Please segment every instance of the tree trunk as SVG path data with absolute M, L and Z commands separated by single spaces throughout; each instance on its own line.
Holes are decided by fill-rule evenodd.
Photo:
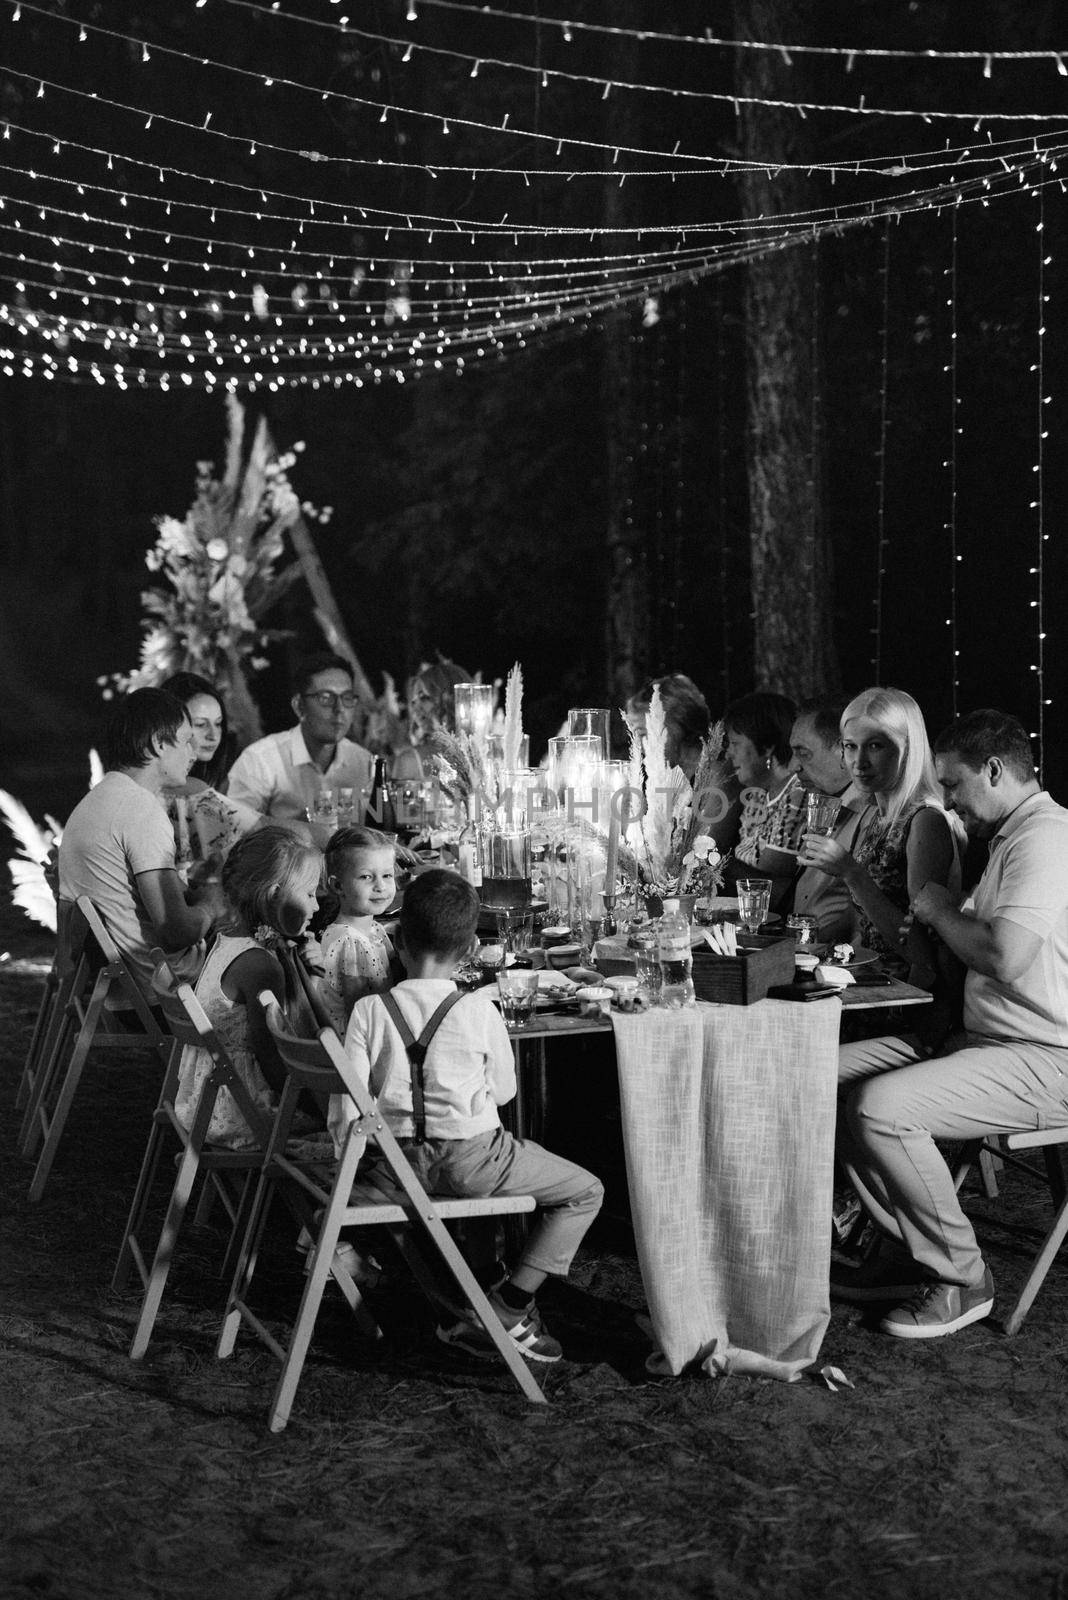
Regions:
M 635 477 L 636 311 L 631 307 L 609 312 L 604 321 L 603 412 L 605 434 L 607 591 L 605 605 L 605 682 L 610 706 L 621 707 L 648 673 L 650 597 L 643 531 L 634 515 Z M 634 40 L 625 36 L 626 30 L 639 27 L 634 0 L 618 0 L 612 21 L 624 32 L 611 39 L 610 72 L 621 80 L 632 81 L 638 76 Z M 616 94 L 606 103 L 606 140 L 636 145 L 635 126 L 637 115 L 634 95 Z M 607 228 L 625 226 L 641 186 L 605 182 L 604 222 Z
M 818 314 L 816 303 L 817 245 L 811 240 L 772 251 L 748 264 L 746 298 L 747 466 L 750 506 L 751 587 L 756 685 L 800 698 L 834 689 L 839 678 L 833 632 L 831 559 L 821 516 L 816 357 Z M 797 112 L 741 104 L 742 158 L 762 163 L 739 176 L 743 215 L 750 220 L 803 211 L 811 204 L 810 187 L 803 173 L 775 169 L 778 162 L 804 162 L 807 152 L 807 124 Z M 804 56 L 787 65 L 778 52 L 740 51 L 736 82 L 740 98 L 804 99 Z M 742 38 L 804 42 L 806 30 L 800 9 L 792 0 L 735 0 L 736 26 Z

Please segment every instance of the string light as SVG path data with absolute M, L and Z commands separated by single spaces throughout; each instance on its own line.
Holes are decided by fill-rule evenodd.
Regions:
M 1046 696 L 1045 673 L 1045 546 L 1049 537 L 1045 528 L 1044 505 L 1044 480 L 1045 444 L 1048 434 L 1045 409 L 1051 398 L 1046 392 L 1044 339 L 1046 334 L 1048 295 L 1046 289 L 1047 269 L 1052 263 L 1052 256 L 1048 254 L 1045 233 L 1045 196 L 1039 192 L 1039 220 L 1035 229 L 1038 245 L 1037 300 L 1038 319 L 1035 362 L 1032 367 L 1036 380 L 1036 461 L 1032 470 L 1035 478 L 1035 496 L 1030 505 L 1036 513 L 1036 554 L 1031 573 L 1035 580 L 1034 596 L 1029 605 L 1036 613 L 1035 658 L 1030 668 L 1036 675 L 1037 699 L 1036 727 L 1031 736 L 1037 740 L 1038 753 L 1037 771 L 1040 782 L 1043 776 L 1045 748 L 1045 710 L 1051 702 Z
M 1031 62 L 1046 61 L 1058 66 L 1066 52 L 1053 49 L 1015 50 L 946 50 L 930 48 L 839 46 L 742 39 L 714 36 L 709 28 L 701 35 L 660 31 L 648 27 L 634 28 L 553 18 L 541 14 L 507 11 L 487 4 L 474 7 L 451 0 L 425 0 L 428 5 L 476 18 L 492 17 L 512 23 L 530 24 L 538 29 L 557 28 L 567 37 L 574 32 L 646 42 L 779 54 L 789 66 L 792 54 L 844 59 L 850 66 L 858 59 L 916 60 L 926 64 L 945 62 Z M 360 32 L 337 24 L 284 12 L 277 3 L 268 8 L 251 0 L 219 0 L 242 9 L 262 12 L 315 28 L 332 28 L 344 32 Z
M 888 436 L 889 346 L 890 223 L 887 218 L 884 222 L 880 274 L 881 295 L 879 443 L 877 453 L 877 532 L 872 668 L 874 684 L 879 685 L 882 681 L 883 617 L 888 542 L 886 524 L 887 451 Z
M 946 304 L 949 312 L 949 360 L 943 369 L 950 377 L 950 445 L 948 458 L 941 463 L 949 474 L 949 514 L 942 530 L 948 534 L 950 565 L 950 616 L 945 620 L 950 630 L 951 702 L 953 719 L 958 715 L 959 669 L 958 602 L 958 566 L 962 558 L 958 551 L 957 509 L 958 505 L 958 441 L 961 433 L 959 411 L 961 401 L 958 390 L 958 335 L 957 302 L 958 242 L 957 215 L 955 210 L 951 214 L 951 254 L 949 267 L 944 270 L 944 277 L 949 279 Z

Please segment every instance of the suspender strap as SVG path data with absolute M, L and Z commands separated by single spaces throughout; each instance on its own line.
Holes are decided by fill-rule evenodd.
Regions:
M 426 1142 L 425 1092 L 424 1063 L 431 1041 L 447 1014 L 463 997 L 462 991 L 454 991 L 442 1001 L 431 1016 L 421 1034 L 416 1040 L 392 993 L 386 990 L 381 996 L 386 1009 L 404 1044 L 411 1067 L 411 1081 L 415 1138 L 418 1145 Z M 380 1095 L 384 1082 L 377 1091 Z

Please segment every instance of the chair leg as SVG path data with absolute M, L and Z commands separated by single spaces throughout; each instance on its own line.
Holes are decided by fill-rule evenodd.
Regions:
M 15 1101 L 15 1111 L 23 1110 L 31 1094 L 45 1043 L 51 1030 L 57 1007 L 57 1002 L 60 989 L 60 982 L 54 966 L 50 969 L 42 997 Z
M 255 1184 L 244 1235 L 238 1249 L 232 1283 L 228 1293 L 225 1313 L 215 1352 L 217 1360 L 231 1357 L 245 1311 L 245 1304 L 255 1269 L 260 1243 L 273 1196 L 273 1185 L 264 1172 Z
M 147 1210 L 163 1146 L 164 1132 L 167 1125 L 166 1118 L 157 1112 L 154 1118 L 123 1236 L 123 1243 L 115 1266 L 111 1287 L 114 1292 L 123 1292 L 128 1284 L 131 1268 L 136 1264 L 131 1244 L 139 1239 Z
M 1062 1153 L 1064 1147 L 1058 1144 L 1042 1147 L 1047 1177 L 1055 1206 L 1060 1207 L 1068 1197 Z
M 152 1264 L 140 1314 L 130 1350 L 130 1359 L 139 1359 L 147 1349 L 165 1288 L 172 1260 L 200 1162 L 199 1150 L 190 1145 L 184 1151 Z
M 1040 1288 L 1051 1265 L 1068 1234 L 1068 1200 L 1061 1205 L 1053 1224 L 1037 1256 L 1014 1308 L 1004 1324 L 1005 1334 L 1010 1337 L 1017 1332 L 1028 1312 Z
M 20 1153 L 24 1158 L 33 1159 L 44 1133 L 47 1119 L 45 1111 L 51 1091 L 59 1072 L 61 1062 L 69 1047 L 74 1030 L 74 1016 L 65 1008 L 59 1015 L 42 1050 L 41 1060 L 28 1094 L 19 1134 Z
M 30 1187 L 29 1198 L 33 1203 L 39 1200 L 45 1188 L 95 1034 L 97 1019 L 91 1007 L 81 1028 L 50 1119 L 45 1116 L 43 1106 L 41 1110 L 41 1124 L 47 1127 L 46 1136 Z
M 278 1432 L 286 1427 L 311 1340 L 326 1284 L 331 1274 L 334 1253 L 340 1231 L 340 1223 L 328 1220 L 320 1234 L 295 1323 L 283 1363 L 282 1369 L 268 1415 L 269 1431 Z
M 981 1188 L 986 1199 L 996 1199 L 999 1194 L 998 1170 L 1004 1165 L 988 1144 L 982 1144 L 979 1153 L 979 1173 Z

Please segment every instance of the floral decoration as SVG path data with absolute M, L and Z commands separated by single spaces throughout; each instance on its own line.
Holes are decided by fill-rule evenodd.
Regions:
M 147 568 L 165 580 L 141 593 L 145 617 L 140 663 L 133 672 L 100 678 L 104 697 L 158 684 L 177 671 L 194 671 L 221 687 L 240 743 L 260 734 L 259 716 L 248 689 L 248 675 L 267 667 L 266 646 L 285 633 L 265 628 L 260 620 L 300 572 L 296 561 L 278 573 L 286 531 L 301 514 L 325 524 L 332 511 L 300 503 L 287 475 L 304 446 L 300 442 L 283 455 L 273 455 L 265 419 L 260 417 L 246 455 L 244 407 L 231 395 L 227 395 L 229 430 L 225 471 L 216 479 L 212 461 L 197 461 L 194 502 L 183 520 L 165 515 L 157 518 L 157 539 L 145 558 Z

